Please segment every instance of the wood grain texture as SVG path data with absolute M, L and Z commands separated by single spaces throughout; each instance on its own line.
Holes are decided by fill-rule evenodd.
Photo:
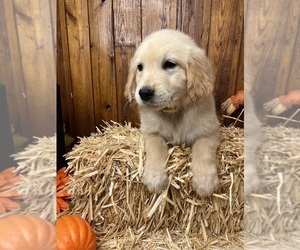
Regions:
M 63 52 L 64 71 L 70 72 L 71 76 L 68 82 L 68 73 L 64 73 L 67 92 L 73 93 L 73 99 L 65 98 L 68 102 L 67 109 L 70 122 L 74 121 L 76 134 L 92 131 L 91 124 L 98 125 L 103 120 L 114 120 L 120 122 L 130 121 L 135 124 L 139 122 L 138 113 L 136 107 L 129 105 L 123 93 L 127 78 L 129 63 L 137 47 L 145 37 L 153 31 L 163 28 L 170 28 L 182 30 L 192 36 L 198 45 L 206 49 L 209 57 L 212 61 L 217 76 L 215 93 L 217 102 L 217 109 L 220 110 L 220 104 L 243 86 L 243 14 L 243 1 L 239 0 L 220 1 L 200 0 L 169 0 L 157 1 L 109 0 L 103 1 L 89 0 L 87 4 L 69 0 L 62 0 L 67 4 L 65 10 L 59 10 L 59 17 L 63 19 L 66 15 L 66 25 L 63 24 L 64 20 L 60 20 L 61 32 L 66 29 L 66 35 L 61 35 L 62 45 L 58 48 L 69 52 Z M 85 115 L 81 114 L 86 106 L 87 99 L 92 99 L 92 104 L 85 111 Z M 80 48 L 79 43 L 87 54 L 80 59 Z M 72 108 L 75 116 L 71 118 Z M 88 117 L 95 115 L 94 120 Z M 68 56 L 70 65 L 68 70 L 68 64 Z M 83 39 L 81 34 L 86 34 Z M 84 120 L 84 124 L 78 125 Z
M 230 95 L 234 94 L 237 75 L 239 64 L 239 52 L 241 48 L 241 44 L 243 28 L 243 2 L 239 0 L 222 1 L 212 0 L 212 11 L 208 54 L 215 67 L 216 76 L 215 93 L 217 109 L 219 110 L 221 103 L 227 99 Z
M 232 60 L 230 72 L 230 77 L 229 82 L 230 80 L 229 89 L 229 95 L 237 94 L 236 93 L 236 91 L 242 89 L 244 84 L 243 79 L 243 74 L 244 62 L 243 53 L 244 49 L 243 45 L 244 45 L 243 41 L 244 37 L 243 35 L 244 27 L 244 1 L 238 0 L 233 3 L 236 7 L 235 19 L 234 24 L 235 24 L 234 33 L 232 38 L 230 38 L 232 43 Z M 234 83 L 236 84 L 230 84 L 232 83 L 230 82 Z
M 88 8 L 87 1 L 77 1 L 65 0 L 66 16 L 70 63 L 72 87 L 72 93 L 74 109 L 74 121 L 70 122 L 76 122 L 77 135 L 81 136 L 86 135 L 95 130 L 94 113 L 93 88 L 92 77 L 91 72 L 89 28 Z
M 92 74 L 95 116 L 95 123 L 98 127 L 104 121 L 116 120 L 118 116 L 117 95 L 115 71 L 114 39 L 114 35 L 111 31 L 113 30 L 113 21 L 111 17 L 113 10 L 112 2 L 110 1 L 103 2 L 96 0 L 89 0 L 89 19 L 91 52 Z
M 0 45 L 6 49 L 0 51 L 0 80 L 7 82 L 8 98 L 12 103 L 10 107 L 10 115 L 24 135 L 44 134 L 55 119 L 55 110 L 50 106 L 55 100 L 51 94 L 55 87 L 54 80 L 55 69 L 52 65 L 56 57 L 45 48 L 57 44 L 57 80 L 61 85 L 64 122 L 73 136 L 82 135 L 89 135 L 102 120 L 127 121 L 138 123 L 139 119 L 137 109 L 126 101 L 123 93 L 127 78 L 129 62 L 141 40 L 153 31 L 162 28 L 170 28 L 182 30 L 192 36 L 198 45 L 206 49 L 215 69 L 216 75 L 216 84 L 215 93 L 217 110 L 220 110 L 220 104 L 231 95 L 243 87 L 243 57 L 247 61 L 255 78 L 254 90 L 258 95 L 260 101 L 259 105 L 290 90 L 300 88 L 299 58 L 300 32 L 300 1 L 290 0 L 244 0 L 245 9 L 242 0 L 169 0 L 156 1 L 112 0 L 99 1 L 95 0 L 84 1 L 66 0 L 58 0 L 57 19 L 57 43 L 55 37 L 55 1 L 50 0 L 36 1 L 3 0 L 0 11 L 5 18 L 0 20 L 1 26 L 1 34 L 8 34 L 0 38 Z M 245 25 L 243 29 L 243 16 L 245 16 Z
M 5 85 L 6 94 L 7 98 L 6 99 L 8 103 L 8 107 L 10 116 L 10 120 L 6 122 L 10 123 L 19 124 L 19 114 L 18 107 L 15 103 L 16 98 L 15 93 L 16 93 L 14 84 L 15 85 L 14 81 L 15 81 L 12 69 L 11 60 L 11 54 L 10 56 L 11 51 L 9 45 L 8 35 L 8 31 L 6 25 L 5 15 L 4 10 L 3 1 L 0 1 L 0 58 L 0 84 Z
M 285 94 L 292 90 L 300 89 L 300 49 L 299 51 L 300 45 L 300 2 L 298 1 L 292 1 L 292 4 L 290 5 L 291 13 L 291 17 L 294 21 L 293 22 L 295 25 L 292 29 L 288 31 L 288 36 L 285 41 L 289 44 L 294 40 L 295 40 L 293 47 L 291 52 L 292 56 L 290 64 L 286 69 L 289 73 L 287 84 L 281 83 L 280 84 L 285 86 Z
M 57 83 L 60 84 L 61 95 L 62 105 L 63 121 L 67 128 L 67 132 L 73 135 L 73 136 L 77 134 L 76 123 L 77 125 L 74 114 L 73 94 L 71 76 L 70 61 L 68 41 L 65 4 L 64 0 L 58 0 L 57 3 L 57 64 Z
M 58 11 L 57 3 L 58 5 L 57 1 L 54 1 L 48 0 L 49 2 L 50 10 L 51 26 L 53 42 L 53 47 L 55 55 L 56 55 L 57 39 L 57 9 Z
M 130 121 L 134 124 L 139 123 L 139 117 L 136 105 L 130 105 L 124 96 L 124 88 L 127 81 L 128 72 L 130 60 L 132 58 L 136 48 L 141 41 L 142 32 L 141 31 L 141 6 L 139 1 L 126 1 L 126 5 L 124 1 L 114 1 L 113 9 L 115 14 L 114 17 L 114 26 L 115 48 L 116 81 L 117 88 L 118 114 L 117 120 L 121 122 L 126 121 Z
M 220 109 L 220 104 L 239 88 L 241 88 L 243 79 L 243 65 L 240 65 L 243 57 L 240 52 L 243 48 L 242 40 L 243 26 L 243 6 L 242 1 L 234 0 L 227 1 L 193 0 L 134 1 L 110 0 L 103 1 L 89 0 L 87 6 L 78 5 L 70 1 L 64 0 L 66 4 L 67 28 L 68 32 L 66 37 L 69 50 L 71 79 L 73 94 L 80 91 L 81 82 L 78 76 L 74 77 L 81 69 L 74 67 L 72 61 L 76 55 L 74 47 L 78 42 L 73 34 L 79 24 L 89 25 L 88 37 L 84 40 L 82 46 L 90 46 L 90 69 L 86 68 L 85 72 L 91 72 L 91 78 L 86 81 L 82 88 L 91 88 L 93 95 L 93 110 L 89 109 L 86 114 L 95 114 L 94 124 L 98 125 L 103 120 L 112 120 L 120 122 L 130 121 L 134 124 L 139 123 L 139 118 L 136 106 L 130 105 L 124 97 L 124 89 L 127 79 L 129 64 L 136 48 L 147 35 L 156 30 L 166 28 L 179 29 L 191 35 L 199 46 L 205 48 L 216 70 L 217 77 L 216 86 L 217 108 Z M 75 121 L 78 121 L 78 108 L 74 97 L 73 103 Z M 83 19 L 87 17 L 83 14 L 77 14 L 86 12 L 87 7 L 89 24 Z M 82 131 L 76 122 L 76 131 Z M 86 127 L 85 132 L 91 129 Z M 87 56 L 83 61 L 88 61 Z M 67 47 L 62 45 L 61 49 Z M 90 97 L 90 93 L 85 93 Z M 238 80 L 238 86 L 235 85 Z
M 25 90 L 25 94 L 27 101 L 28 118 L 31 124 L 32 133 L 37 136 L 48 135 L 53 135 L 56 129 L 55 96 L 56 83 L 55 74 L 55 60 L 51 17 L 49 1 L 36 1 L 30 0 L 25 3 L 21 1 L 14 1 L 14 5 L 16 13 L 15 18 L 18 29 L 18 35 L 24 80 Z
M 240 90 L 243 90 L 244 88 L 244 33 L 242 33 L 241 46 L 240 45 L 239 56 L 238 64 L 237 77 L 234 86 L 235 87 L 234 92 L 235 93 Z
M 299 51 L 300 45 L 300 25 L 298 25 L 298 31 L 295 33 L 296 39 L 294 46 L 293 56 L 292 59 L 290 67 L 290 72 L 287 85 L 285 91 L 286 94 L 288 91 L 300 89 L 300 49 Z M 300 20 L 300 7 L 298 6 L 299 7 L 295 9 L 299 11 L 298 12 L 297 16 L 299 21 L 298 22 L 299 24 Z
M 10 54 L 4 55 L 4 67 L 1 69 L 3 73 L 1 77 L 1 81 L 4 81 L 6 85 L 10 85 L 11 86 L 7 89 L 11 89 L 7 91 L 14 91 L 14 93 L 10 92 L 8 97 L 10 109 L 10 116 L 14 124 L 17 131 L 22 134 L 28 137 L 32 136 L 32 133 L 30 123 L 28 116 L 27 100 L 24 95 L 25 91 L 25 87 L 24 82 L 20 48 L 19 47 L 19 42 L 16 23 L 15 20 L 15 14 L 16 14 L 13 1 L 6 1 L 1 2 L 3 3 L 2 10 L 4 13 L 5 21 L 5 25 L 3 22 L 3 28 L 6 27 L 6 36 L 2 36 L 8 40 L 4 45 L 4 51 Z M 11 68 L 6 68 L 9 64 Z M 16 119 L 15 115 L 20 116 Z M 3 77 L 5 74 L 8 78 Z
M 195 40 L 198 45 L 208 51 L 209 35 L 210 31 L 211 7 L 211 0 L 181 0 L 178 6 L 178 18 L 177 23 L 178 29 L 188 34 Z
M 108 0 L 103 1 L 93 0 L 86 1 L 58 0 L 57 5 L 57 42 L 52 33 L 52 43 L 57 45 L 57 80 L 61 87 L 64 122 L 71 135 L 89 135 L 103 120 L 107 121 L 112 120 L 120 122 L 130 121 L 134 124 L 139 122 L 137 107 L 128 104 L 124 97 L 124 89 L 127 79 L 129 63 L 137 47 L 145 36 L 158 29 L 165 28 L 179 29 L 191 35 L 199 46 L 205 48 L 214 66 L 217 78 L 215 92 L 218 111 L 220 104 L 243 85 L 243 42 L 243 1 L 235 0 L 224 1 L 196 0 L 164 0 L 160 1 Z M 18 102 L 19 111 L 14 113 L 14 120 L 25 113 L 27 119 L 19 118 L 20 122 L 25 128 L 25 120 L 33 120 L 46 121 L 46 118 L 41 118 L 44 108 L 28 109 L 36 102 L 46 103 L 50 97 L 42 94 L 42 92 L 48 93 L 54 86 L 43 86 L 39 89 L 35 89 L 29 93 L 25 92 L 37 84 L 32 83 L 50 80 L 43 77 L 50 73 L 43 71 L 41 59 L 42 55 L 49 63 L 52 59 L 44 54 L 43 43 L 46 32 L 50 32 L 48 26 L 44 31 L 38 23 L 31 25 L 33 17 L 42 22 L 46 20 L 50 26 L 54 26 L 55 20 L 55 1 L 41 1 L 39 6 L 35 4 L 33 0 L 28 0 L 29 5 L 22 1 L 13 0 L 3 7 L 13 9 L 17 16 L 11 15 L 10 22 L 6 26 L 13 26 L 16 19 L 18 27 L 15 37 L 19 36 L 18 32 L 26 30 L 26 34 L 21 32 L 22 44 L 9 39 L 11 56 L 15 52 L 11 49 L 20 47 L 20 54 L 25 53 L 20 63 L 21 73 L 17 77 L 23 84 L 16 84 L 11 90 L 11 95 L 19 95 Z M 15 60 L 12 67 L 18 68 L 17 53 L 11 57 Z M 35 58 L 26 55 L 26 51 L 37 51 Z M 23 92 L 27 98 L 20 98 Z M 5 16 L 11 12 L 5 10 Z M 46 14 L 46 5 L 48 9 Z
M 145 37 L 154 31 L 165 28 L 176 29 L 177 25 L 177 1 L 175 0 L 167 1 L 169 0 L 163 0 L 159 1 L 153 0 L 149 0 L 147 1 L 142 1 L 142 37 Z
M 245 58 L 255 78 L 254 86 L 254 91 L 258 97 L 260 107 L 264 103 L 280 95 L 285 94 L 289 81 L 293 81 L 294 75 L 297 79 L 297 70 L 291 70 L 294 66 L 298 64 L 299 57 L 295 56 L 296 47 L 296 43 L 299 27 L 300 2 L 291 0 L 263 1 L 254 0 L 247 2 L 248 10 L 245 19 Z
M 119 0 L 115 0 L 117 1 L 113 1 L 113 10 L 114 30 L 110 31 L 113 32 L 115 37 L 115 46 L 137 46 L 141 41 L 141 5 L 140 1 L 131 0 L 125 1 Z

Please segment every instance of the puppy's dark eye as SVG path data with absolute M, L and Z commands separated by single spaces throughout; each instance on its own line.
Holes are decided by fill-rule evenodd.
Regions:
M 165 61 L 163 65 L 163 69 L 168 70 L 166 69 L 171 69 L 177 66 L 177 64 L 176 63 L 169 60 L 168 60 L 166 61 Z
M 137 68 L 138 68 L 139 71 L 142 71 L 143 69 L 143 65 L 142 64 L 138 64 Z

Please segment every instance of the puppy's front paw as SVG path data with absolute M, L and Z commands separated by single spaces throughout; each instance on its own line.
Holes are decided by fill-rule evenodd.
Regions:
M 167 187 L 168 183 L 168 175 L 163 171 L 157 171 L 149 169 L 145 169 L 142 180 L 143 182 L 147 187 L 150 192 L 155 193 L 160 193 L 163 189 Z
M 212 173 L 208 174 L 202 173 L 193 173 L 192 183 L 193 187 L 200 196 L 205 197 L 211 195 L 214 191 L 218 187 L 219 181 L 217 174 L 218 173 Z

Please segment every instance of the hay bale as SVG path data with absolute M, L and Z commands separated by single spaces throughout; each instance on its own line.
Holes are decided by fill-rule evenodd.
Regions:
M 243 249 L 243 233 L 241 232 L 234 234 L 229 234 L 225 235 L 221 234 L 210 237 L 205 241 L 200 234 L 194 234 L 186 235 L 180 231 L 171 231 L 167 229 L 163 230 L 159 230 L 155 232 L 141 235 L 135 235 L 132 230 L 128 228 L 129 229 L 119 233 L 112 238 L 106 239 L 104 243 L 101 244 L 101 249 L 134 249 L 138 250 L 143 249 L 148 250 L 152 249 L 155 250 L 157 249 L 168 250 L 172 249 L 177 250 L 204 249 L 225 249 L 232 250 Z
M 261 181 L 260 188 L 254 193 L 247 197 L 245 201 L 245 214 L 244 218 L 245 230 L 245 245 L 249 249 L 258 249 L 258 247 L 262 247 L 270 249 L 277 249 L 284 247 L 284 249 L 294 248 L 298 249 L 300 242 L 300 153 L 300 129 L 281 127 L 268 127 L 264 128 L 264 141 L 258 153 L 260 160 L 259 173 Z
M 137 245 L 145 235 L 154 235 L 161 231 L 166 232 L 181 232 L 181 237 L 185 238 L 195 236 L 203 242 L 210 242 L 211 235 L 229 235 L 243 230 L 244 199 L 243 178 L 243 130 L 236 128 L 222 128 L 222 141 L 217 153 L 219 164 L 218 169 L 220 181 L 219 189 L 209 198 L 200 198 L 192 188 L 190 180 L 192 176 L 189 166 L 191 161 L 191 151 L 189 147 L 183 146 L 170 146 L 167 170 L 170 176 L 168 188 L 159 195 L 151 194 L 141 182 L 144 155 L 142 138 L 138 129 L 132 127 L 128 124 L 124 126 L 115 123 L 106 127 L 102 133 L 98 128 L 97 132 L 86 138 L 81 138 L 80 143 L 73 148 L 67 155 L 68 169 L 75 172 L 67 188 L 72 196 L 73 209 L 70 213 L 80 215 L 91 223 L 98 237 L 104 245 L 117 239 L 124 239 L 125 235 L 130 235 L 130 246 Z M 192 245 L 197 246 L 194 240 Z
M 37 215 L 41 218 L 54 222 L 56 219 L 56 206 L 55 208 L 56 200 L 56 136 L 51 137 L 34 137 L 35 141 L 23 150 L 13 155 L 18 164 L 16 171 L 22 176 L 22 181 L 15 186 L 18 192 L 23 195 L 25 207 L 20 213 L 23 214 L 33 214 Z

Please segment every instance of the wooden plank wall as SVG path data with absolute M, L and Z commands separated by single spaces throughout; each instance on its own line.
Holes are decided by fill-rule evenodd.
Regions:
M 139 1 L 129 0 L 96 0 L 80 1 L 58 0 L 58 38 L 57 77 L 62 90 L 62 96 L 64 120 L 72 135 L 86 135 L 95 130 L 95 126 L 101 124 L 103 120 L 107 121 L 112 120 L 120 122 L 130 121 L 134 124 L 140 121 L 135 107 L 130 107 L 124 98 L 123 92 L 127 77 L 129 62 L 136 48 L 147 35 L 156 30 L 163 28 L 169 28 L 182 30 L 192 36 L 200 46 L 206 49 L 216 71 L 217 77 L 215 92 L 218 110 L 221 103 L 238 90 L 243 88 L 243 0 L 237 0 L 220 1 L 216 0 L 143 0 Z
M 300 44 L 300 1 L 290 0 L 247 0 L 245 3 L 247 7 L 245 13 L 245 61 L 248 65 L 251 73 L 255 78 L 253 86 L 253 92 L 256 98 L 256 104 L 260 110 L 262 105 L 276 97 L 284 95 L 291 90 L 300 89 L 300 52 L 299 48 Z
M 55 95 L 56 85 L 55 55 L 56 25 L 56 5 L 55 1 L 47 0 L 42 1 L 38 0 L 29 0 L 25 1 L 11 0 L 0 0 L 0 48 L 0 82 L 6 85 L 11 123 L 15 126 L 16 132 L 21 134 L 29 138 L 33 136 L 53 135 L 56 128 L 56 99 Z
M 0 0 L 0 80 L 6 87 L 11 121 L 18 132 L 26 136 L 49 134 L 55 128 L 55 88 L 54 81 L 55 69 L 52 65 L 55 59 L 55 54 L 49 51 L 48 46 L 52 47 L 57 33 L 57 81 L 61 84 L 64 120 L 67 129 L 74 136 L 88 135 L 103 121 L 115 120 L 119 122 L 130 121 L 137 124 L 139 120 L 136 108 L 128 105 L 122 94 L 127 77 L 128 64 L 136 48 L 145 37 L 154 30 L 165 28 L 179 29 L 191 35 L 201 47 L 205 48 L 214 66 L 217 75 L 215 91 L 216 102 L 218 111 L 222 102 L 238 90 L 243 88 L 244 29 L 243 25 L 245 16 L 245 56 L 255 77 L 254 90 L 258 95 L 260 108 L 263 103 L 288 91 L 300 88 L 299 61 L 300 29 L 300 2 L 293 0 L 244 0 L 198 0 L 139 0 L 89 0 L 85 1 L 58 0 L 56 13 L 56 1 L 48 0 Z

